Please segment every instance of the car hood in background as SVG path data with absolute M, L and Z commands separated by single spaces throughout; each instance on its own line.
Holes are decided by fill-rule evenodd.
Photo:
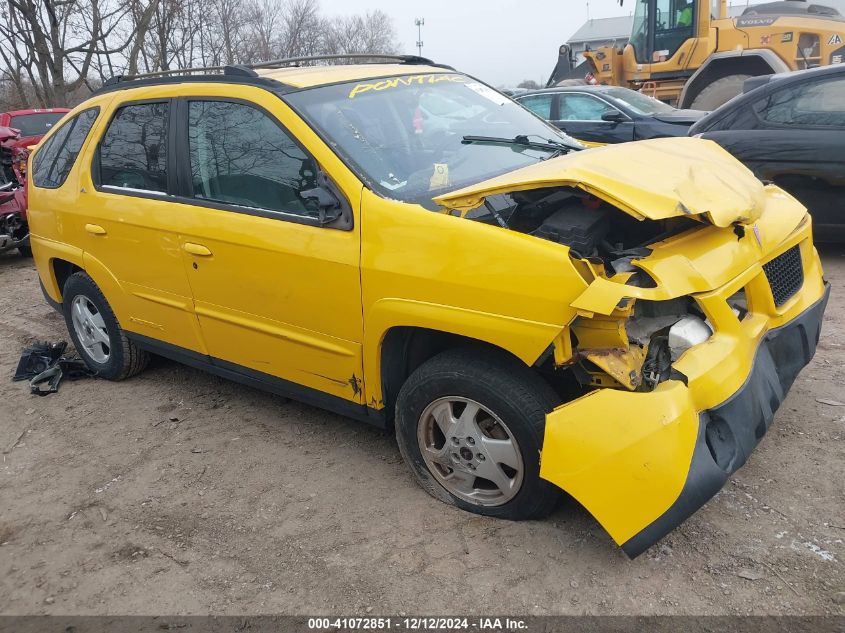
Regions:
M 704 118 L 710 112 L 696 110 L 682 109 L 678 109 L 673 112 L 665 113 L 660 113 L 651 115 L 653 119 L 672 124 L 683 124 L 690 125 Z
M 765 203 L 763 184 L 744 166 L 713 141 L 682 137 L 632 142 L 585 150 L 540 162 L 474 185 L 434 198 L 435 203 L 463 214 L 482 205 L 486 197 L 497 194 L 559 186 L 569 186 L 579 188 L 600 198 L 638 219 L 662 220 L 675 217 L 700 215 L 705 220 L 719 227 L 728 227 L 735 223 L 751 223 L 759 218 Z

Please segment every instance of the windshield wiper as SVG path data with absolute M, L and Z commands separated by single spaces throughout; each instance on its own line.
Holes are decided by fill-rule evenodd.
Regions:
M 544 150 L 552 152 L 556 154 L 567 153 L 574 148 L 564 143 L 545 138 L 545 142 L 535 141 L 531 141 L 527 135 L 518 135 L 512 138 L 467 135 L 462 137 L 462 144 L 483 143 L 502 144 L 523 146 L 527 148 Z

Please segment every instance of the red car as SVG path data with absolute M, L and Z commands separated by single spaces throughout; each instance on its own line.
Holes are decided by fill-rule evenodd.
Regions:
M 19 140 L 15 141 L 14 146 L 24 148 L 38 143 L 43 135 L 50 129 L 70 110 L 66 108 L 53 108 L 49 109 L 31 109 L 12 111 L 0 113 L 0 126 L 18 130 L 20 134 Z
M 16 249 L 24 256 L 31 256 L 28 225 L 26 219 L 26 168 L 29 146 L 37 144 L 45 133 L 69 111 L 66 107 L 41 110 L 22 110 L 0 113 L 0 253 Z

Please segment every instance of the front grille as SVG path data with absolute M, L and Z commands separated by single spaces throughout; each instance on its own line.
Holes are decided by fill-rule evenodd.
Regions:
M 775 304 L 778 307 L 782 305 L 798 292 L 803 284 L 804 279 L 800 248 L 797 245 L 762 266 L 771 289 Z

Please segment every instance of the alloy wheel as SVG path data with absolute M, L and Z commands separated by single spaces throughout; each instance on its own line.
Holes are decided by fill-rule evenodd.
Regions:
M 74 329 L 80 344 L 91 359 L 98 363 L 103 364 L 108 362 L 110 355 L 110 338 L 103 317 L 91 300 L 83 295 L 78 295 L 72 300 L 71 309 L 71 316 Z
M 524 474 L 523 460 L 516 438 L 504 422 L 486 407 L 471 399 L 455 396 L 447 396 L 436 400 L 426 407 L 419 420 L 417 437 L 421 454 L 429 470 L 443 487 L 454 496 L 473 504 L 492 507 L 503 505 L 515 497 L 521 486 Z

